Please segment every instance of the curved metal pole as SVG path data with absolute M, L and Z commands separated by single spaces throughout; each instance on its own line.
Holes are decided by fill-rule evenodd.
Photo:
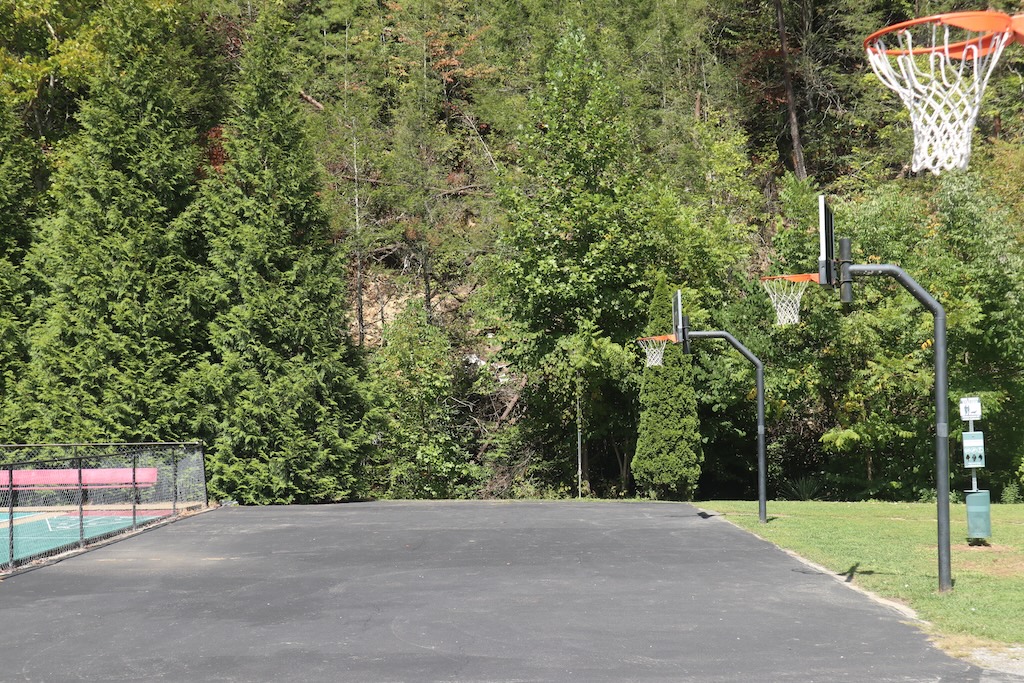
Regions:
M 756 373 L 757 413 L 757 447 L 759 520 L 762 524 L 767 522 L 766 509 L 767 488 L 766 483 L 765 421 L 764 367 L 762 361 L 732 335 L 724 331 L 688 331 L 688 339 L 703 338 L 718 338 L 726 340 L 747 359 L 754 364 Z
M 845 302 L 852 301 L 852 291 L 849 291 L 853 276 L 889 276 L 896 280 L 932 313 L 934 319 L 935 381 L 935 421 L 936 425 L 935 458 L 937 497 L 937 519 L 939 592 L 952 590 L 950 550 L 950 536 L 948 428 L 948 388 L 946 316 L 944 308 L 930 293 L 899 267 L 891 264 L 867 265 L 852 264 L 848 240 L 840 240 L 841 293 Z M 844 284 L 848 293 L 843 290 Z

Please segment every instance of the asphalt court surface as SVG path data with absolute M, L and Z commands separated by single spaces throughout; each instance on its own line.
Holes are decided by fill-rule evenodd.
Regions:
M 393 502 L 256 508 L 226 507 L 169 524 L 51 565 L 8 577 L 0 583 L 0 600 L 5 626 L 0 645 L 0 681 L 481 681 L 524 682 L 543 681 L 895 681 L 1020 681 L 943 655 L 907 618 L 712 515 L 682 503 L 566 502 Z

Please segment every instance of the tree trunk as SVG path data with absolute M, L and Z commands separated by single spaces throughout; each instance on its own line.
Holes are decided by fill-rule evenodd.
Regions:
M 364 275 L 363 248 L 360 219 L 359 171 L 358 164 L 358 153 L 357 142 L 353 134 L 352 144 L 353 154 L 353 163 L 355 186 L 354 207 L 355 211 L 356 271 L 356 287 L 357 346 L 364 347 L 366 328 L 364 313 Z M 353 132 L 355 129 L 355 120 L 352 124 Z
M 795 174 L 800 181 L 806 179 L 807 174 L 799 131 L 794 90 L 791 76 L 784 18 L 782 0 L 774 0 L 775 9 L 780 43 L 782 68 L 787 104 L 790 133 L 793 147 L 793 158 Z
M 426 320 L 428 324 L 433 324 L 432 307 L 431 272 L 430 255 L 429 249 L 424 243 L 422 261 L 423 273 L 424 303 L 426 315 Z
M 629 491 L 630 461 L 630 451 L 628 445 L 624 448 L 620 448 L 619 444 L 615 441 L 611 439 L 611 446 L 616 456 L 619 467 L 619 471 L 620 489 L 621 495 L 627 495 Z
M 356 298 L 357 328 L 358 332 L 357 345 L 360 347 L 364 346 L 366 328 L 364 314 L 363 279 L 363 261 L 361 249 L 358 247 L 356 257 Z

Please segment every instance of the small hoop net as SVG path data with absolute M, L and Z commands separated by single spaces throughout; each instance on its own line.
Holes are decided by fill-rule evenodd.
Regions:
M 774 276 L 761 278 L 762 285 L 769 296 L 776 314 L 776 325 L 782 326 L 795 324 L 799 322 L 799 314 L 800 302 L 804 293 L 811 282 L 818 282 L 818 273 L 806 274 Z
M 645 367 L 663 366 L 664 353 L 668 342 L 673 339 L 672 335 L 664 335 L 655 337 L 641 338 L 637 339 L 637 342 L 645 352 L 646 356 Z
M 998 12 L 979 11 L 944 14 L 907 21 L 883 29 L 868 37 L 864 44 L 871 67 L 882 82 L 897 93 L 909 111 L 914 134 L 913 171 L 928 170 L 937 175 L 942 171 L 966 168 L 971 154 L 971 139 L 982 97 L 990 76 L 1005 46 L 1015 36 L 1011 16 Z

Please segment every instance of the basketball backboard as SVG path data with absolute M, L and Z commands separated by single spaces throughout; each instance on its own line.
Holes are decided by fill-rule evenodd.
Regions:
M 837 281 L 836 273 L 835 254 L 834 219 L 833 213 L 827 202 L 826 196 L 823 194 L 819 196 L 819 245 L 820 249 L 818 265 L 818 283 L 824 287 L 833 288 Z
M 675 343 L 679 343 L 683 344 L 685 353 L 690 354 L 689 339 L 689 324 L 688 317 L 683 315 L 681 297 L 681 290 L 677 290 L 673 298 L 673 331 L 675 338 Z

